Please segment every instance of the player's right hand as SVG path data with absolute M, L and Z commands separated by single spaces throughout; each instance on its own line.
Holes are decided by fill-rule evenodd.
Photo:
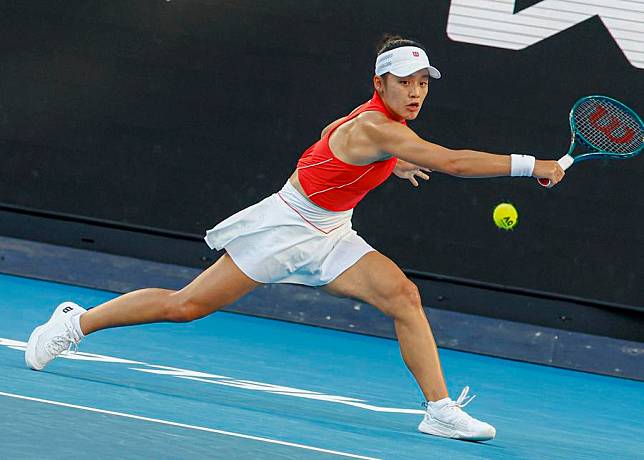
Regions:
M 536 160 L 535 165 L 532 176 L 538 179 L 546 179 L 550 181 L 548 188 L 552 187 L 559 183 L 563 178 L 565 174 L 563 169 L 557 161 L 551 160 Z

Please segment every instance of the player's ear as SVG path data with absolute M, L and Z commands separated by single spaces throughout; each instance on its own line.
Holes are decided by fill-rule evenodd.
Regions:
M 374 87 L 376 91 L 380 94 L 382 94 L 384 90 L 385 85 L 384 78 L 383 76 L 374 75 L 373 80 Z

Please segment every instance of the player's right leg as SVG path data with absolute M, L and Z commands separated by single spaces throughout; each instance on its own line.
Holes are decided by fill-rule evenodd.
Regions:
M 79 342 L 84 336 L 102 329 L 138 324 L 157 322 L 188 322 L 208 315 L 235 301 L 252 290 L 260 284 L 248 277 L 238 268 L 229 255 L 227 253 L 185 287 L 178 291 L 151 288 L 134 291 L 111 300 L 90 310 L 86 310 L 71 302 L 66 302 L 58 306 L 48 322 L 36 328 L 30 336 L 25 355 L 25 360 L 28 366 L 36 370 L 42 369 L 57 356 Z

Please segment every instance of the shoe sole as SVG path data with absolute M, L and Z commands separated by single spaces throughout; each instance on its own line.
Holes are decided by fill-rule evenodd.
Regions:
M 486 441 L 494 439 L 495 435 L 484 435 L 480 434 L 478 435 L 472 434 L 470 435 L 461 433 L 456 430 L 451 429 L 444 427 L 440 430 L 439 430 L 423 421 L 418 425 L 418 430 L 423 433 L 435 436 L 443 437 L 447 438 L 471 441 Z
M 41 331 L 46 325 L 47 323 L 43 324 L 43 325 L 36 327 L 30 336 L 26 349 L 25 354 L 25 362 L 28 367 L 32 369 L 37 371 L 41 370 L 46 366 L 38 364 L 35 358 L 35 345 L 40 337 Z

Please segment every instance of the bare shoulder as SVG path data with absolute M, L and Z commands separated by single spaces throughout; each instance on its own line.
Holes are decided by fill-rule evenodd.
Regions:
M 394 121 L 389 118 L 383 113 L 378 111 L 371 110 L 362 113 L 354 119 L 361 124 L 375 126 L 385 124 Z
M 391 119 L 381 112 L 375 111 L 369 111 L 359 115 L 356 119 L 358 127 L 362 132 L 370 138 L 376 140 L 391 136 L 402 129 L 404 129 L 404 125 Z
M 367 111 L 355 118 L 356 124 L 360 128 L 365 130 L 366 133 L 375 134 L 382 129 L 397 123 L 387 117 L 384 113 L 376 111 Z

